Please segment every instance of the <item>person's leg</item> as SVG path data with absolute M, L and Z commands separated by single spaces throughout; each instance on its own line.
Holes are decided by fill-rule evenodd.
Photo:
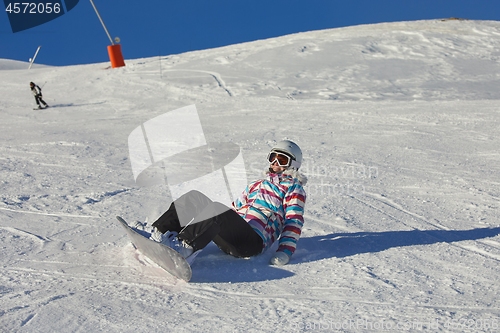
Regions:
M 210 199 L 199 191 L 190 191 L 178 198 L 170 205 L 169 209 L 152 224 L 155 227 L 162 233 L 169 231 L 181 232 L 182 228 L 194 219 L 205 208 L 213 202 Z
M 161 232 L 174 231 L 178 233 L 178 238 L 184 241 L 196 250 L 204 248 L 210 241 L 214 241 L 221 250 L 228 254 L 238 257 L 248 257 L 260 254 L 263 248 L 263 242 L 261 237 L 249 226 L 247 222 L 234 211 L 221 203 L 211 201 L 207 196 L 197 191 L 190 191 L 173 202 L 168 210 L 156 221 L 152 224 Z
M 262 253 L 263 247 L 263 240 L 244 219 L 233 210 L 230 210 L 225 212 L 217 217 L 220 230 L 213 240 L 214 242 L 222 251 L 235 257 L 240 257 L 244 258 L 254 256 Z
M 203 248 L 214 239 L 220 230 L 219 221 L 219 217 L 227 211 L 231 209 L 226 206 L 217 202 L 213 202 L 208 205 L 194 218 L 190 224 L 183 228 L 179 233 L 178 238 L 183 240 L 195 249 L 195 251 Z
M 178 238 L 184 241 L 196 251 L 203 248 L 210 243 L 220 230 L 218 223 L 217 216 L 231 209 L 220 203 L 214 202 L 202 193 L 197 191 L 190 191 L 173 202 L 169 208 L 158 220 L 153 223 L 153 227 L 155 227 L 162 233 L 169 231 L 173 231 L 178 233 Z

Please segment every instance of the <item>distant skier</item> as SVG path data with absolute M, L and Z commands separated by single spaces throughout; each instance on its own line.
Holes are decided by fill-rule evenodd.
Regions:
M 42 98 L 42 92 L 40 87 L 33 82 L 30 82 L 30 84 L 31 90 L 35 98 L 36 102 L 38 106 L 38 109 L 42 109 L 40 102 L 46 107 L 47 109 L 48 105 Z
M 190 191 L 173 202 L 168 209 L 153 225 L 152 239 L 163 243 L 175 249 L 191 263 L 199 252 L 212 241 L 224 252 L 236 257 L 249 257 L 259 255 L 267 249 L 278 239 L 279 244 L 276 252 L 270 261 L 272 265 L 286 265 L 296 248 L 304 221 L 303 217 L 306 194 L 304 188 L 307 178 L 298 171 L 302 161 L 302 150 L 293 142 L 285 140 L 277 143 L 270 151 L 267 159 L 270 164 L 264 178 L 250 183 L 240 197 L 234 201 L 231 208 L 211 200 L 199 191 Z M 192 220 L 186 227 L 182 227 L 178 215 L 178 211 Z

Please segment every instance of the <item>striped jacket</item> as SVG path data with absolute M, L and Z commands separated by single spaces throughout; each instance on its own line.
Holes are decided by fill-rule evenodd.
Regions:
M 303 185 L 305 185 L 307 178 L 294 169 L 287 170 L 281 174 L 267 173 L 266 178 L 250 183 L 240 197 L 233 202 L 233 207 L 236 212 L 245 219 L 254 230 L 260 235 L 263 240 L 263 252 L 267 249 L 279 238 L 278 251 L 282 251 L 286 253 L 290 256 L 294 253 L 304 222 L 303 218 L 306 195 Z

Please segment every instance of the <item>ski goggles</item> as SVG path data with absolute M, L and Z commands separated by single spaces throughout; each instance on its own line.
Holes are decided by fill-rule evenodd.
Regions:
M 292 159 L 293 158 L 288 155 L 280 152 L 272 151 L 268 154 L 268 160 L 270 164 L 277 162 L 279 166 L 284 167 L 288 167 L 291 165 Z

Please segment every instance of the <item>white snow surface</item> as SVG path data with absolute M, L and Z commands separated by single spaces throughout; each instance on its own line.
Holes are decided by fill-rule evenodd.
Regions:
M 0 185 L 0 332 L 291 332 L 314 331 L 337 332 L 497 332 L 500 325 L 500 221 L 500 22 L 491 21 L 435 20 L 367 25 L 303 33 L 208 50 L 151 58 L 126 60 L 126 67 L 110 69 L 108 63 L 62 67 L 37 66 L 29 70 L 10 60 L 1 60 Z M 137 252 L 114 217 L 118 214 L 131 221 L 157 218 L 172 201 L 161 186 L 142 188 L 134 183 L 128 151 L 128 135 L 145 121 L 191 104 L 196 104 L 207 140 L 235 143 L 241 147 L 249 180 L 257 179 L 266 165 L 265 157 L 273 142 L 286 138 L 296 141 L 304 151 L 303 171 L 309 178 L 304 230 L 290 264 L 279 268 L 268 264 L 274 249 L 248 260 L 226 256 L 212 243 L 195 259 L 191 283 L 177 280 Z M 28 84 L 31 80 L 43 87 L 44 96 L 51 108 L 37 111 Z

